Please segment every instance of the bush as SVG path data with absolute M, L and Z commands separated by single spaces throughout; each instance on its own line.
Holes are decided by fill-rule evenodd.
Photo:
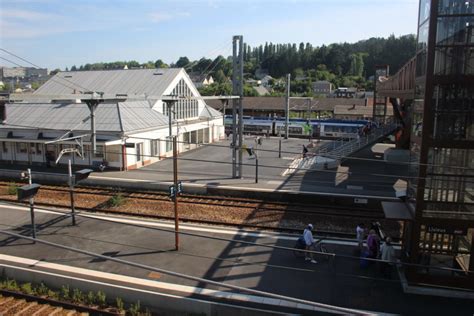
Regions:
M 140 301 L 139 301 L 135 304 L 131 304 L 128 311 L 130 315 L 135 316 L 141 315 L 140 314 Z
M 19 291 L 19 287 L 16 281 L 14 280 L 6 280 L 4 288 L 7 290 L 14 291 Z
M 105 306 L 106 306 L 106 294 L 103 292 L 99 290 L 97 293 L 96 298 L 97 304 L 102 307 Z
M 70 295 L 70 290 L 69 285 L 63 285 L 61 288 L 59 297 L 67 301 L 70 300 L 71 296 Z
M 35 294 L 35 292 L 32 287 L 31 283 L 25 283 L 20 286 L 20 288 L 21 292 L 25 294 L 30 295 Z
M 118 207 L 124 204 L 126 200 L 124 196 L 120 193 L 113 195 L 107 202 L 108 206 L 113 207 Z
M 72 302 L 77 304 L 78 303 L 83 303 L 85 302 L 85 298 L 84 295 L 80 289 L 76 289 L 76 287 L 73 291 L 72 296 Z
M 49 290 L 44 283 L 41 283 L 36 289 L 36 293 L 41 296 L 45 296 L 49 294 L 48 293 Z
M 123 300 L 119 297 L 117 297 L 116 300 L 116 306 L 119 312 L 122 312 L 124 309 L 124 304 Z
M 10 183 L 7 188 L 7 191 L 8 195 L 17 195 L 18 189 L 18 185 L 17 185 L 14 183 Z
M 91 306 L 96 304 L 96 297 L 94 293 L 95 292 L 89 291 L 86 298 L 86 303 Z

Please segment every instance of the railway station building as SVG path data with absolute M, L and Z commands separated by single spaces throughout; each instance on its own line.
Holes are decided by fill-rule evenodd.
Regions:
M 34 95 L 52 98 L 47 102 L 26 101 L 5 104 L 3 122 L 0 126 L 0 160 L 5 163 L 46 164 L 59 158 L 61 151 L 67 148 L 78 148 L 83 155 L 82 159 L 73 153 L 64 154 L 57 163 L 66 164 L 70 158 L 74 165 L 96 166 L 105 161 L 109 167 L 122 170 L 129 170 L 141 167 L 157 161 L 172 154 L 172 144 L 170 136 L 169 114 L 172 120 L 171 129 L 172 135 L 177 136 L 178 152 L 189 150 L 202 144 L 215 142 L 225 137 L 222 114 L 205 103 L 184 69 L 179 68 L 169 69 L 143 69 L 119 70 L 63 72 L 58 73 L 36 91 Z M 90 111 L 85 103 L 81 103 L 81 96 L 86 92 L 98 92 L 110 95 L 117 95 L 117 100 L 105 100 L 98 104 L 95 114 L 96 136 L 97 144 L 95 154 L 91 149 L 91 134 Z M 171 114 L 162 96 L 178 96 L 178 100 L 171 107 Z M 63 100 L 60 95 L 77 95 L 77 99 Z M 119 99 L 125 95 L 134 95 L 134 99 Z M 69 140 L 52 142 L 60 138 L 69 138 Z M 135 96 L 143 96 L 140 100 Z

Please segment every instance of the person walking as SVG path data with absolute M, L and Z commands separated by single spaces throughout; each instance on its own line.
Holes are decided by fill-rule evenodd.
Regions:
M 307 228 L 304 230 L 303 235 L 304 240 L 306 245 L 305 249 L 308 250 L 314 250 L 314 245 L 315 243 L 312 232 L 313 228 L 313 224 L 308 224 Z M 315 264 L 318 262 L 314 259 L 313 253 L 311 253 L 305 252 L 305 260 Z
M 391 268 L 392 266 L 395 262 L 395 250 L 392 244 L 391 245 L 392 239 L 389 237 L 387 237 L 384 244 L 381 247 L 381 259 L 385 262 L 381 262 L 381 267 L 380 265 L 382 275 L 390 279 L 392 273 Z

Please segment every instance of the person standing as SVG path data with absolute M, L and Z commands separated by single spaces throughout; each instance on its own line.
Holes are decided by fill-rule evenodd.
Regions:
M 306 245 L 305 249 L 308 250 L 314 250 L 314 246 L 315 242 L 312 234 L 313 226 L 312 224 L 308 224 L 307 228 L 304 230 L 303 235 L 304 240 Z M 313 253 L 311 253 L 305 252 L 305 260 L 315 264 L 318 262 L 314 259 Z
M 365 232 L 364 225 L 365 224 L 361 223 L 357 225 L 356 230 L 356 237 L 358 244 L 359 250 L 362 251 L 364 246 Z
M 369 254 L 367 255 L 371 258 L 377 258 L 379 254 L 380 241 L 378 235 L 376 234 L 374 229 L 371 229 L 367 238 L 367 245 Z
M 381 259 L 385 262 L 381 262 L 381 271 L 382 275 L 388 278 L 391 278 L 391 267 L 395 262 L 395 250 L 391 242 L 392 241 L 390 237 L 387 237 L 384 244 L 381 247 Z

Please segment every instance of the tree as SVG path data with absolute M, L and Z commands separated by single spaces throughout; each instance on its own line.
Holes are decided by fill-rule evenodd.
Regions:
M 157 60 L 156 60 L 154 64 L 155 68 L 168 68 L 169 66 L 160 59 L 159 59 Z
M 51 71 L 50 70 L 50 75 L 52 76 L 57 74 L 57 73 L 61 71 L 59 68 L 57 68 L 55 69 Z M 88 65 L 90 64 L 86 64 L 86 66 Z M 90 69 L 85 69 L 88 70 Z
M 188 58 L 186 57 L 180 57 L 176 63 L 175 65 L 177 68 L 181 68 L 189 64 L 190 62 Z
M 227 78 L 224 73 L 222 69 L 218 70 L 214 75 L 214 78 L 216 82 L 221 83 L 225 83 L 227 80 Z

